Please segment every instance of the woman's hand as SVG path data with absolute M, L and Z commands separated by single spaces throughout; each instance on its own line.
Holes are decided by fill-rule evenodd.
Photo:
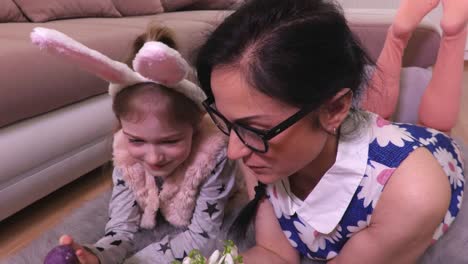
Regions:
M 68 235 L 62 235 L 59 240 L 59 244 L 62 245 L 67 245 L 72 247 L 75 251 L 76 257 L 77 255 L 79 262 L 80 260 L 80 264 L 99 264 L 100 262 L 96 255 L 94 254 L 90 251 L 85 248 L 81 245 L 77 243 L 75 243 L 72 237 Z

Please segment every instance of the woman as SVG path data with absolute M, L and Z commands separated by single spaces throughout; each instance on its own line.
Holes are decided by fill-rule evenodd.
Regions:
M 259 183 L 256 187 L 254 199 L 239 216 L 236 227 L 245 225 L 251 215 L 255 216 L 256 246 L 243 253 L 245 263 L 298 263 L 301 257 L 324 260 L 330 263 L 414 263 L 432 242 L 441 237 L 458 213 L 463 192 L 464 181 L 462 159 L 457 147 L 448 136 L 433 129 L 409 124 L 390 123 L 376 114 L 359 110 L 359 96 L 366 81 L 365 65 L 371 63 L 351 32 L 342 13 L 333 3 L 319 0 L 251 0 L 231 15 L 213 32 L 199 52 L 197 67 L 200 84 L 209 97 L 204 104 L 217 126 L 229 136 L 228 155 L 229 159 L 242 159 L 247 168 Z M 403 4 L 390 33 L 404 42 L 425 14 L 437 5 L 439 1 L 425 0 L 406 0 Z M 464 1 L 444 1 L 444 21 L 451 35 L 458 37 L 457 46 L 466 34 L 467 7 Z M 444 89 L 458 90 L 460 82 Z M 373 101 L 372 90 L 365 97 Z M 430 125 L 430 120 L 424 119 L 424 125 Z M 382 93 L 376 87 L 374 93 Z

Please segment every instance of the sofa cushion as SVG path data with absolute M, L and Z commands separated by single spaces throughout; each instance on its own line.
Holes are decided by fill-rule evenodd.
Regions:
M 193 4 L 188 8 L 191 10 L 196 10 L 200 9 L 202 10 L 219 9 L 217 10 L 226 9 L 232 9 L 230 8 L 237 7 L 242 2 L 244 1 L 240 0 L 195 0 Z
M 2 80 L 2 89 L 0 89 L 0 127 L 68 105 L 95 95 L 108 92 L 106 82 L 59 59 L 41 52 L 30 43 L 29 35 L 33 27 L 38 26 L 49 27 L 63 32 L 114 59 L 122 61 L 126 59 L 134 39 L 145 30 L 150 21 L 158 21 L 171 28 L 175 31 L 175 38 L 181 53 L 188 61 L 193 62 L 197 49 L 217 24 L 231 13 L 228 11 L 189 11 L 185 12 L 171 12 L 148 16 L 127 17 L 115 19 L 103 18 L 87 18 L 52 21 L 44 24 L 24 23 L 7 23 L 1 25 L 0 36 L 0 58 L 10 63 L 0 63 L 0 80 Z M 407 51 L 413 53 L 410 58 L 405 55 L 404 66 L 429 67 L 435 60 L 433 49 L 438 46 L 440 39 L 439 33 L 424 29 L 415 32 L 411 40 Z M 384 38 L 389 24 L 364 25 L 351 16 L 352 28 L 371 52 L 371 56 L 375 59 L 382 47 L 381 42 L 371 46 L 367 43 L 376 43 L 375 39 Z M 73 84 L 74 89 L 69 89 L 70 83 Z
M 162 4 L 160 0 L 130 0 L 132 1 L 124 0 L 113 0 L 115 6 L 122 16 L 130 16 L 145 15 L 161 13 L 164 11 Z
M 173 30 L 178 50 L 189 62 L 193 63 L 195 58 L 196 51 L 208 35 L 223 18 L 222 12 L 214 11 L 204 11 L 196 12 L 193 17 L 187 15 L 191 12 L 178 12 L 162 13 L 157 15 L 149 16 L 128 17 L 117 19 L 91 18 L 76 20 L 69 20 L 63 21 L 62 25 L 71 24 L 78 24 L 91 26 L 97 24 L 104 26 L 116 28 L 124 28 L 131 27 L 137 29 L 141 34 L 145 31 L 149 24 L 159 23 L 163 26 L 166 26 Z M 130 46 L 136 36 L 129 36 L 128 42 Z M 127 59 L 125 55 L 122 59 Z
M 219 9 L 217 10 L 226 9 L 230 9 L 234 7 L 237 7 L 242 0 L 161 0 L 164 7 L 165 11 L 174 11 L 183 9 L 186 10 L 202 10 Z
M 431 79 L 432 75 L 432 70 L 416 67 L 407 67 L 402 69 L 400 83 L 400 94 L 397 111 L 395 113 L 394 117 L 397 122 L 409 123 L 413 123 L 415 124 L 419 122 L 419 108 L 421 99 Z
M 0 23 L 11 22 L 26 22 L 27 20 L 23 15 L 16 5 L 12 0 L 0 0 L 0 7 L 1 5 L 0 12 Z
M 42 22 L 59 19 L 87 17 L 120 17 L 121 15 L 117 10 L 111 0 L 14 0 L 19 7 L 30 20 L 34 22 Z
M 25 23 L 10 23 L 1 25 L 0 36 L 1 43 L 0 48 L 0 56 L 3 61 L 8 61 L 12 63 L 0 63 L 0 80 L 2 80 L 2 89 L 0 89 L 0 127 L 4 126 L 60 108 L 99 94 L 107 93 L 108 84 L 104 81 L 85 71 L 60 59 L 42 52 L 35 46 L 30 43 L 29 34 L 35 26 L 42 26 L 58 30 L 99 51 L 113 59 L 123 61 L 128 55 L 133 40 L 146 29 L 148 22 L 155 19 L 157 20 L 159 15 L 154 16 L 134 17 L 116 19 L 94 18 L 62 20 L 49 22 L 45 24 Z M 175 20 L 169 19 L 163 23 L 176 31 L 175 37 L 183 56 L 190 57 L 194 47 L 198 46 L 204 39 L 206 33 L 213 28 L 212 24 L 197 21 Z

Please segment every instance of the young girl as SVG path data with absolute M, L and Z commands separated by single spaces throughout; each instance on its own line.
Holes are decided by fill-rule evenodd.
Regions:
M 92 245 L 83 246 L 67 235 L 60 237 L 60 244 L 72 245 L 81 263 L 122 263 L 132 250 L 135 234 L 141 228 L 150 229 L 157 228 L 156 217 L 158 211 L 173 226 L 182 227 L 185 231 L 151 244 L 128 259 L 125 263 L 167 263 L 185 257 L 191 249 L 198 249 L 206 255 L 212 254 L 222 222 L 225 205 L 234 187 L 236 170 L 234 163 L 226 158 L 226 137 L 214 127 L 209 119 L 204 119 L 201 103 L 205 96 L 198 86 L 185 79 L 189 66 L 174 48 L 174 41 L 169 31 L 164 28 L 153 27 L 135 41 L 133 66 L 136 72 L 123 63 L 113 61 L 96 51 L 89 49 L 57 31 L 37 27 L 32 34 L 33 42 L 53 54 L 63 57 L 110 82 L 109 91 L 113 98 L 113 110 L 121 127 L 114 135 L 113 152 L 115 169 L 112 176 L 114 185 L 109 207 L 109 220 L 106 226 L 104 237 Z M 135 54 L 144 44 L 146 49 L 144 53 Z
M 392 123 L 375 114 L 357 109 L 359 95 L 367 76 L 365 68 L 370 62 L 337 6 L 326 0 L 250 0 L 227 18 L 210 36 L 198 54 L 197 68 L 200 84 L 209 97 L 204 104 L 219 129 L 229 136 L 228 158 L 242 160 L 254 178 L 260 182 L 255 189 L 255 197 L 239 217 L 238 223 L 245 223 L 250 216 L 255 216 L 256 245 L 242 254 L 246 263 L 299 263 L 300 257 L 338 263 L 415 263 L 431 243 L 441 237 L 459 213 L 465 183 L 463 160 L 456 144 L 445 134 L 433 129 L 409 124 Z M 457 114 L 468 12 L 466 0 L 443 0 L 444 16 L 442 23 L 444 34 L 432 79 L 420 105 L 420 123 L 446 131 L 451 129 Z M 390 116 L 396 102 L 401 55 L 407 40 L 424 15 L 438 4 L 438 0 L 404 0 L 392 26 L 379 62 L 383 75 L 374 77 L 381 79 L 384 84 L 370 83 L 375 86 L 366 93 L 366 104 Z M 390 93 L 392 98 L 375 96 Z

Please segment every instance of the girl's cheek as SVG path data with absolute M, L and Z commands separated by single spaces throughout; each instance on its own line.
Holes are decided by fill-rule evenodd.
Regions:
M 190 149 L 187 149 L 187 147 L 182 145 L 178 145 L 180 146 L 176 146 L 169 150 L 167 150 L 168 155 L 174 158 L 180 159 L 186 156 L 189 156 L 186 154 L 190 153 Z
M 130 143 L 128 149 L 130 155 L 134 158 L 139 159 L 143 158 L 144 156 L 145 150 L 144 146 L 132 146 Z
M 171 154 L 174 157 L 180 159 L 184 159 L 188 157 L 191 151 L 190 142 L 185 141 L 178 144 L 172 149 Z

